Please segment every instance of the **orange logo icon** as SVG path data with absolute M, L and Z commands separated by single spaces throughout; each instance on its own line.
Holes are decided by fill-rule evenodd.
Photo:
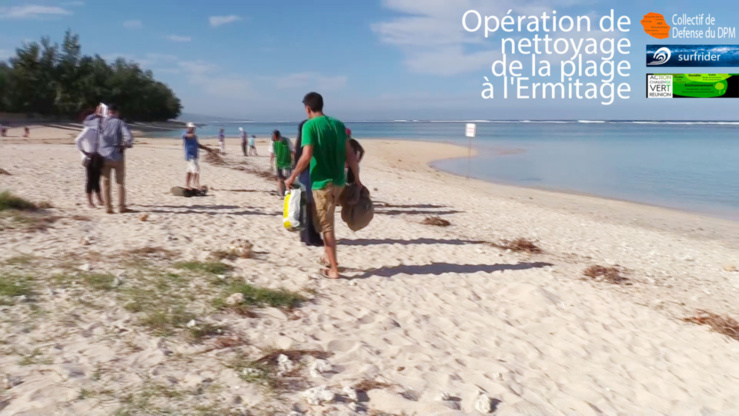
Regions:
M 641 20 L 641 24 L 642 24 L 646 33 L 655 38 L 660 39 L 664 39 L 669 38 L 669 35 L 671 27 L 666 22 L 663 15 L 656 13 L 649 13 Z

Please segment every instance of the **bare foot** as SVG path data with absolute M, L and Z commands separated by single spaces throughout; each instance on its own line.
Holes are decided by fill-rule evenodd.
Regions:
M 333 272 L 329 269 L 321 269 L 320 273 L 323 277 L 328 279 L 335 280 L 340 279 L 341 277 L 338 272 L 339 271 Z

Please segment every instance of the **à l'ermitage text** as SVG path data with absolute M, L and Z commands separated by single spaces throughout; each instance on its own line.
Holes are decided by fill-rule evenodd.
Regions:
M 612 105 L 616 99 L 630 99 L 631 87 L 625 80 L 631 76 L 631 63 L 623 57 L 630 55 L 631 40 L 621 34 L 630 32 L 631 21 L 628 16 L 615 16 L 614 9 L 608 14 L 596 19 L 590 16 L 561 16 L 555 11 L 529 16 L 514 16 L 511 9 L 505 16 L 484 16 L 476 10 L 469 10 L 463 15 L 462 24 L 466 32 L 482 34 L 486 40 L 501 33 L 506 34 L 500 40 L 500 57 L 492 63 L 490 70 L 493 79 L 502 79 L 503 98 L 514 97 L 518 99 L 558 99 L 599 100 L 604 105 Z M 485 75 L 481 97 L 486 100 L 496 99 L 496 85 Z

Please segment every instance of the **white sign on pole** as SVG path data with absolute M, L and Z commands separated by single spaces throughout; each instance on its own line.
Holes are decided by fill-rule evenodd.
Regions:
M 476 124 L 474 123 L 470 123 L 466 124 L 466 137 L 471 138 L 472 138 L 476 137 Z

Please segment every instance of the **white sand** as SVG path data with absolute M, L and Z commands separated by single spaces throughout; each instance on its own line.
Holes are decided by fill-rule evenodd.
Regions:
M 0 166 L 13 175 L 0 177 L 0 190 L 9 190 L 30 200 L 53 202 L 52 214 L 65 217 L 45 232 L 0 231 L 0 261 L 24 253 L 117 274 L 123 267 L 111 257 L 127 249 L 154 246 L 176 251 L 178 260 L 206 259 L 210 250 L 225 249 L 233 239 L 246 239 L 255 244 L 256 258 L 235 261 L 235 276 L 260 286 L 314 292 L 315 300 L 299 308 L 293 318 L 276 309 L 263 310 L 256 319 L 223 312 L 201 317 L 230 327 L 230 334 L 248 340 L 248 346 L 207 352 L 207 345 L 192 345 L 181 337 L 158 338 L 137 325 L 133 315 L 107 294 L 88 294 L 99 310 L 74 301 L 85 289 L 40 294 L 41 318 L 29 315 L 27 305 L 0 306 L 0 385 L 6 378 L 6 391 L 0 390 L 0 415 L 109 414 L 126 405 L 125 394 L 140 392 L 153 382 L 186 392 L 182 398 L 159 398 L 155 405 L 192 415 L 198 405 L 218 406 L 245 414 L 286 414 L 294 408 L 309 414 L 352 414 L 347 403 L 309 407 L 296 391 L 274 396 L 245 381 L 224 364 L 238 354 L 256 356 L 268 348 L 328 351 L 336 373 L 306 379 L 309 386 L 326 385 L 335 392 L 365 379 L 389 385 L 369 392 L 368 410 L 400 415 L 472 414 L 480 388 L 499 402 L 496 414 L 668 414 L 672 415 L 739 414 L 739 342 L 683 320 L 698 308 L 739 318 L 739 273 L 723 270 L 739 263 L 739 224 L 623 202 L 493 185 L 435 172 L 425 165 L 434 158 L 466 156 L 466 150 L 447 145 L 366 140 L 362 176 L 378 207 L 371 227 L 356 234 L 339 225 L 339 259 L 349 280 L 314 280 L 320 250 L 303 247 L 296 236 L 281 228 L 281 201 L 271 193 L 276 184 L 246 172 L 202 163 L 202 183 L 216 188 L 207 198 L 187 199 L 170 196 L 169 188 L 184 181 L 185 162 L 177 142 L 140 140 L 151 144 L 134 147 L 127 159 L 129 201 L 136 214 L 108 215 L 87 209 L 83 194 L 84 174 L 73 146 L 57 144 L 0 144 Z M 622 265 L 633 285 L 621 286 L 589 281 L 582 270 L 595 265 Z M 536 241 L 546 252 L 537 256 L 507 252 L 482 243 L 521 237 Z M 235 140 L 228 143 L 231 168 L 245 162 L 250 168 L 267 169 L 268 157 L 242 159 Z M 450 220 L 452 227 L 438 228 L 419 223 L 430 214 Z M 90 249 L 102 254 L 102 258 L 85 258 Z M 79 394 L 85 389 L 99 392 L 94 398 Z M 72 215 L 89 216 L 93 221 L 74 221 Z M 218 388 L 202 390 L 211 378 Z M 38 358 L 22 362 L 35 348 Z M 192 309 L 202 309 L 199 297 Z

